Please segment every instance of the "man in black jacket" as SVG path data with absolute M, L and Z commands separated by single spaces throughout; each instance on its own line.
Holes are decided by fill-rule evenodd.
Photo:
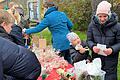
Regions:
M 23 47 L 17 45 L 11 42 L 6 39 L 0 37 L 0 58 L 1 58 L 0 62 L 1 60 L 0 65 L 1 67 L 0 68 L 3 67 L 3 69 L 0 69 L 3 71 L 0 71 L 1 72 L 0 75 L 3 74 L 4 74 L 4 77 L 2 77 L 6 80 L 9 78 L 11 79 L 9 80 L 37 80 L 38 76 L 39 77 L 41 70 L 41 66 L 37 58 L 34 53 Z M 1 78 L 0 80 L 2 80 Z
M 14 21 L 12 17 L 7 11 L 1 10 L 0 11 L 0 28 L 3 29 L 4 33 L 2 34 L 1 32 L 0 36 L 1 35 L 5 38 L 0 37 L 0 80 L 37 80 L 38 76 L 39 77 L 41 70 L 41 66 L 37 58 L 34 53 L 23 47 L 17 45 L 10 41 L 12 39 L 9 39 L 9 35 L 6 33 L 10 33 L 11 29 L 12 24 L 13 26 Z
M 8 12 L 4 10 L 0 10 L 0 36 L 11 41 L 13 41 L 12 37 L 8 34 L 11 32 L 13 23 L 14 23 L 14 19 L 13 18 Z
M 24 46 L 24 44 L 22 34 L 22 29 L 18 26 L 14 24 L 14 19 L 7 11 L 1 10 L 0 11 L 0 36 L 9 40 L 17 44 L 18 45 Z
M 120 49 L 120 23 L 118 23 L 117 16 L 115 13 L 111 13 L 110 7 L 111 9 L 111 5 L 110 3 L 106 1 L 102 1 L 97 7 L 96 14 L 97 15 L 93 16 L 91 23 L 89 25 L 87 33 L 87 42 L 89 47 L 92 51 L 92 57 L 95 58 L 100 57 L 102 61 L 102 68 L 105 72 L 106 70 L 105 80 L 117 80 L 117 68 L 118 60 L 118 56 Z M 96 45 L 99 44 L 103 46 L 103 47 L 100 47 Z M 107 56 L 101 55 L 99 54 L 103 53 Z M 106 49 L 105 47 L 106 45 Z M 102 48 L 104 47 L 104 49 Z

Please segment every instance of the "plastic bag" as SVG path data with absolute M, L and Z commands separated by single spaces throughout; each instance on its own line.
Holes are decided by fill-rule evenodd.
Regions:
M 75 63 L 74 64 L 76 76 L 76 80 L 104 80 L 105 72 L 106 71 L 101 70 L 101 62 L 100 58 L 95 58 L 97 59 L 94 59 L 92 63 L 86 63 L 86 61 L 85 60 Z

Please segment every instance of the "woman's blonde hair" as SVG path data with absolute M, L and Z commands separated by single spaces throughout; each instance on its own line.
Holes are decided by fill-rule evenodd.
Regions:
M 10 15 L 11 13 L 11 15 L 15 20 L 15 24 L 19 24 L 21 20 L 21 16 L 20 15 L 16 10 L 17 9 L 12 8 L 7 10 Z
M 0 9 L 0 24 L 4 22 L 7 24 L 12 23 L 14 23 L 14 18 L 6 11 L 2 9 Z

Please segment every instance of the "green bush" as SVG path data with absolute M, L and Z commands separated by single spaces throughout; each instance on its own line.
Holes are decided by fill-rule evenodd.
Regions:
M 87 27 L 91 19 L 92 9 L 91 4 L 91 0 L 55 0 L 56 2 L 56 4 L 57 2 L 59 7 L 60 5 L 59 10 L 65 12 L 72 21 L 73 22 L 75 27 L 72 29 L 77 30 L 82 30 L 82 31 L 87 29 Z

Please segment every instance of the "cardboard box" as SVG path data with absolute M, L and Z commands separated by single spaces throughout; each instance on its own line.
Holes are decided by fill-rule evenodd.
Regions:
M 45 49 L 47 45 L 47 43 L 46 39 L 39 39 L 39 48 L 41 49 Z
M 32 38 L 32 43 L 37 47 L 39 47 L 39 36 L 37 36 L 33 35 Z

